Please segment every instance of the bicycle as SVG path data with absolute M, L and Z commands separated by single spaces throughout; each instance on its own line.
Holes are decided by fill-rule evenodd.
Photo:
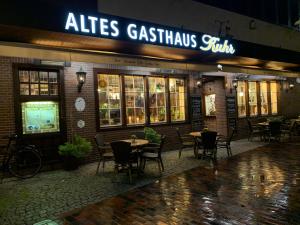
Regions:
M 40 170 L 42 166 L 42 162 L 41 155 L 35 145 L 22 145 L 18 143 L 18 135 L 14 134 L 13 135 L 2 137 L 8 139 L 8 142 L 6 146 L 2 146 L 5 150 L 1 168 L 2 168 L 3 175 L 1 181 L 3 180 L 5 172 L 10 172 L 14 176 L 23 179 L 30 178 L 36 175 Z

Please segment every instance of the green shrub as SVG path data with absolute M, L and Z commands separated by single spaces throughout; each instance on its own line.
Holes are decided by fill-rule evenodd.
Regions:
M 158 145 L 161 141 L 161 135 L 157 133 L 154 129 L 147 127 L 144 128 L 145 138 L 151 143 L 158 143 Z
M 65 156 L 73 156 L 77 158 L 82 158 L 86 156 L 91 150 L 92 148 L 92 144 L 84 138 L 81 137 L 77 135 L 75 135 L 71 143 L 70 142 L 66 142 L 64 145 L 60 145 L 59 148 L 59 154 Z

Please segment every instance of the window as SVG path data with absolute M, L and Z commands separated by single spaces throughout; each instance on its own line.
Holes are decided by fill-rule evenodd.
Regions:
M 98 77 L 98 84 L 99 100 L 100 122 L 100 126 L 116 126 L 121 125 L 121 112 L 120 83 L 120 79 L 119 75 L 115 75 L 99 74 Z
M 21 70 L 20 69 L 19 74 L 20 95 L 25 96 L 43 96 L 41 95 L 48 96 L 53 96 L 58 95 L 58 73 L 56 72 L 40 71 Z
M 19 122 L 18 128 L 20 127 L 18 132 L 25 135 L 47 133 L 51 133 L 60 132 L 61 123 L 60 122 L 60 101 L 59 78 L 59 71 L 56 69 L 45 69 L 37 67 L 26 66 L 22 66 L 18 71 L 17 75 L 18 79 L 16 79 L 16 86 L 19 87 L 18 99 L 17 103 L 20 110 Z
M 126 112 L 126 116 L 127 124 L 129 125 L 140 124 L 144 124 L 145 122 L 145 107 L 144 86 L 144 78 L 141 76 L 125 76 L 125 84 Z
M 278 90 L 277 84 L 276 82 L 272 82 L 270 83 L 270 87 L 271 103 L 271 113 L 273 114 L 277 114 L 278 112 L 278 104 L 277 106 L 278 100 L 278 92 L 277 94 Z
M 272 114 L 273 115 L 278 113 L 278 89 L 276 81 L 266 82 L 268 81 L 253 82 L 255 81 L 238 81 L 237 94 L 238 113 L 239 117 L 243 117 L 248 115 L 246 108 L 249 108 L 249 116 L 262 115 L 268 115 Z M 259 96 L 259 101 L 257 101 L 257 96 Z M 246 103 L 247 98 L 250 100 Z M 256 88 L 259 86 L 259 89 Z
M 156 76 L 150 76 L 132 75 L 128 74 L 124 75 L 100 73 L 96 75 L 98 85 L 97 89 L 98 95 L 99 114 L 98 125 L 101 128 L 116 127 L 120 127 L 166 123 L 175 122 L 184 122 L 186 119 L 186 82 L 185 78 L 180 78 Z
M 239 117 L 242 117 L 246 116 L 246 85 L 245 81 L 238 81 L 237 94 L 238 109 L 238 113 Z
M 267 82 L 264 81 L 259 83 L 260 85 L 260 97 L 261 111 L 261 115 L 268 115 L 268 91 Z
M 257 93 L 256 82 L 248 82 L 249 104 L 249 106 L 250 116 L 254 116 L 258 114 L 257 105 Z
M 172 121 L 184 121 L 185 119 L 185 88 L 184 79 L 182 79 L 170 78 L 169 81 L 170 100 L 171 120 Z
M 148 78 L 149 84 L 149 98 L 150 118 L 150 123 L 157 123 L 166 122 L 166 103 L 165 82 L 165 78 L 159 77 L 150 77 Z

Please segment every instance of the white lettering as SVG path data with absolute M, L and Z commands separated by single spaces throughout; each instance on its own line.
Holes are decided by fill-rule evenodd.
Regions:
M 225 40 L 223 44 L 221 43 L 220 42 L 220 38 L 211 36 L 206 34 L 202 36 L 202 41 L 204 44 L 204 46 L 200 46 L 200 49 L 204 51 L 211 51 L 215 53 L 219 52 L 221 53 L 234 54 L 235 50 L 233 46 L 230 43 L 228 46 L 228 40 Z
M 109 36 L 108 27 L 109 29 L 108 24 L 108 20 L 104 18 L 100 18 L 100 34 L 105 36 Z
M 197 44 L 196 37 L 197 39 L 196 35 L 191 35 L 191 42 L 192 42 L 191 46 L 192 48 L 196 48 L 197 46 Z
M 90 30 L 86 28 L 85 20 L 85 16 L 84 15 L 80 15 L 80 22 L 81 28 L 81 32 L 88 33 L 90 32 Z
M 189 47 L 190 45 L 190 35 L 188 34 L 183 33 L 183 44 L 185 47 Z
M 157 38 L 155 32 L 156 29 L 152 27 L 149 29 L 150 37 L 150 42 L 156 42 Z
M 164 30 L 159 28 L 158 27 L 157 31 L 159 34 L 159 42 L 162 43 L 163 43 L 163 36 Z
M 139 40 L 143 40 L 144 39 L 146 41 L 150 40 L 148 38 L 148 37 L 145 26 L 141 26 L 141 28 L 139 36 Z
M 76 22 L 75 17 L 73 13 L 69 13 L 68 16 L 67 21 L 65 26 L 65 30 L 69 30 L 71 26 L 72 27 L 73 27 L 75 31 L 79 31 L 78 26 Z
M 96 21 L 98 21 L 98 18 L 96 17 L 88 16 L 88 18 L 91 22 L 91 31 L 94 35 L 96 32 Z
M 112 20 L 110 24 L 111 28 L 113 31 L 112 33 L 111 31 L 111 36 L 116 37 L 118 37 L 120 32 L 119 33 L 118 25 L 118 21 L 114 20 Z
M 127 33 L 130 38 L 134 40 L 136 40 L 138 35 L 137 34 L 137 33 L 136 29 L 138 27 L 134 24 L 129 24 L 127 28 Z
M 176 32 L 175 37 L 175 43 L 174 41 L 175 45 L 179 45 L 182 46 L 182 42 L 180 33 L 178 32 Z
M 165 33 L 166 44 L 170 44 L 173 45 L 173 31 L 170 31 L 166 30 Z

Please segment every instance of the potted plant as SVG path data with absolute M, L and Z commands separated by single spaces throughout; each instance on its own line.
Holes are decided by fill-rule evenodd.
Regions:
M 59 146 L 59 154 L 63 156 L 64 158 L 64 169 L 69 170 L 74 170 L 78 168 L 79 166 L 80 160 L 84 157 L 90 152 L 92 148 L 92 144 L 84 138 L 80 137 L 79 135 L 75 135 L 72 140 L 71 142 L 67 142 L 64 144 Z
M 151 143 L 155 143 L 159 144 L 161 141 L 161 135 L 157 133 L 154 129 L 147 127 L 145 127 L 144 130 L 145 135 L 145 139 L 146 139 Z

